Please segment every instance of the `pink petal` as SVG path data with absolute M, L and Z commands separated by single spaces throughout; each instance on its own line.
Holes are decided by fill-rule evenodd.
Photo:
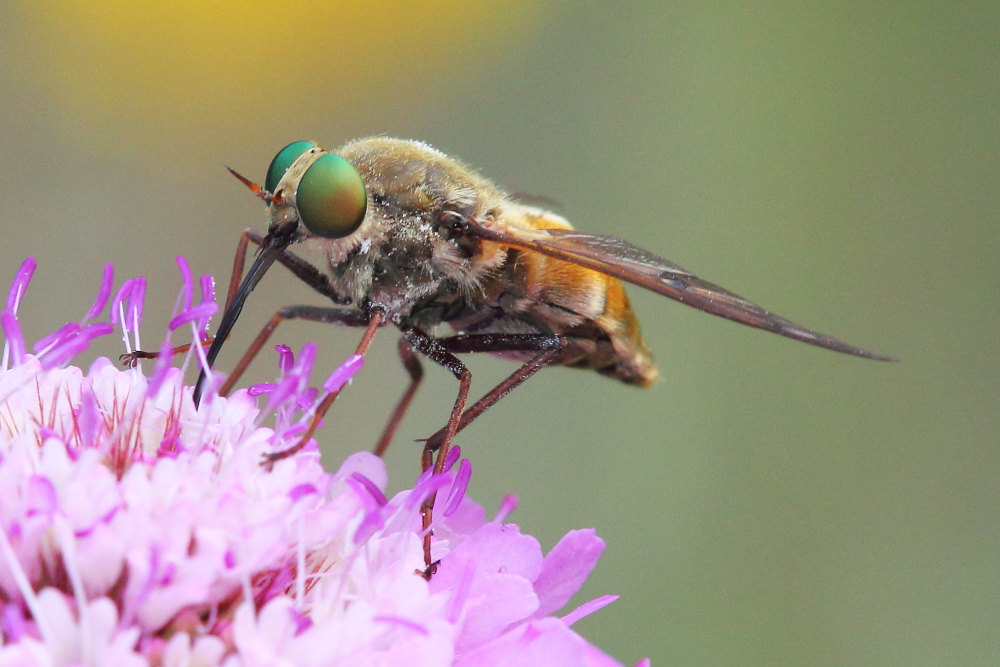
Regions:
M 540 574 L 535 580 L 535 588 L 539 596 L 540 604 L 536 617 L 547 616 L 563 607 L 570 598 L 577 592 L 592 570 L 604 549 L 605 544 L 596 534 L 593 529 L 573 530 L 564 536 L 544 558 Z
M 539 543 L 534 537 L 521 534 L 517 525 L 513 524 L 502 525 L 489 523 L 484 525 L 455 548 L 442 564 L 442 568 L 431 582 L 433 591 L 436 583 L 440 575 L 443 584 L 450 576 L 442 576 L 455 565 L 466 560 L 474 560 L 478 570 L 482 575 L 495 574 L 512 574 L 523 577 L 529 581 L 535 581 L 541 571 L 543 561 Z M 456 574 L 461 574 L 461 568 L 456 567 Z
M 604 595 L 582 604 L 567 614 L 563 616 L 561 620 L 568 626 L 571 626 L 579 620 L 595 612 L 616 601 L 621 596 L 615 595 Z
M 461 633 L 456 643 L 456 651 L 460 653 L 465 651 L 472 650 L 501 636 L 508 627 L 529 618 L 538 605 L 538 600 L 529 581 L 513 575 L 502 575 L 484 576 L 480 574 L 472 582 L 465 607 Z
M 496 640 L 473 651 L 458 656 L 455 663 L 456 667 L 518 667 L 522 665 L 544 665 L 548 667 L 612 667 L 620 664 L 587 642 L 557 619 L 547 618 L 532 622 L 503 635 Z

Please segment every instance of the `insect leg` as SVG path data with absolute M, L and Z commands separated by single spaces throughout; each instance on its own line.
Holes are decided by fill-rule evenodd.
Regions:
M 422 470 L 426 472 L 433 464 L 434 474 L 441 474 L 453 438 L 466 405 L 471 384 L 471 372 L 457 357 L 446 349 L 439 340 L 414 327 L 407 327 L 402 330 L 404 337 L 411 348 L 451 372 L 459 381 L 459 390 L 440 444 L 436 460 L 430 447 L 425 446 L 421 456 Z M 424 576 L 428 579 L 437 568 L 431 556 L 431 524 L 436 494 L 431 494 L 424 502 L 421 508 L 422 526 L 424 534 L 423 545 L 425 565 Z
M 279 460 L 286 458 L 300 451 L 308 442 L 318 427 L 324 416 L 340 393 L 340 389 L 327 394 L 317 407 L 310 421 L 309 427 L 297 443 L 287 449 L 264 455 L 264 465 L 268 466 Z M 364 356 L 372 341 L 376 331 L 385 323 L 385 311 L 380 308 L 374 307 L 371 311 L 363 337 L 355 351 L 356 355 Z M 331 312 L 338 313 L 346 312 L 327 309 Z M 334 321 L 334 323 L 343 323 Z
M 538 356 L 530 360 L 464 412 L 456 430 L 461 431 L 472 421 L 513 389 L 550 362 L 562 347 L 558 336 L 541 334 L 509 335 L 495 335 L 458 336 L 438 340 L 448 351 L 455 353 L 521 351 L 541 351 Z M 410 377 L 410 383 L 399 400 L 373 452 L 379 456 L 383 456 L 423 377 L 422 365 L 404 336 L 399 343 L 399 355 Z M 442 429 L 426 440 L 432 450 L 438 450 L 446 429 Z
M 543 367 L 551 363 L 567 344 L 565 338 L 554 334 L 479 334 L 475 335 L 462 335 L 439 339 L 440 344 L 448 351 L 456 353 L 539 352 L 481 398 L 473 405 L 463 412 L 457 426 L 456 432 L 462 430 L 472 421 Z M 442 445 L 447 426 L 434 434 L 425 441 L 425 446 L 431 450 L 436 450 Z
M 152 352 L 141 350 L 134 350 L 133 352 L 120 354 L 119 360 L 124 367 L 132 368 L 136 367 L 139 361 L 145 359 L 155 359 L 160 356 L 161 352 Z M 195 343 L 186 343 L 181 345 L 171 348 L 167 354 L 171 358 L 177 355 L 187 353 Z M 208 337 L 198 341 L 198 344 L 206 347 L 211 345 L 214 341 L 214 337 Z
M 382 457 L 387 449 L 396 430 L 412 399 L 423 376 L 422 366 L 413 349 L 405 337 L 401 337 L 399 341 L 399 354 L 403 364 L 410 377 L 410 383 L 397 403 L 392 414 L 385 427 L 373 451 L 375 455 Z
M 238 363 L 217 392 L 221 396 L 227 396 L 250 364 L 266 343 L 273 332 L 281 322 L 290 319 L 300 319 L 343 326 L 361 327 L 369 324 L 369 320 L 360 312 L 351 310 L 303 305 L 284 307 L 275 312 L 252 342 Z

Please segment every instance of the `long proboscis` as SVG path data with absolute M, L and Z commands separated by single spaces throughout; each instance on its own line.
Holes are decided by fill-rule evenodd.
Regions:
M 213 341 L 206 355 L 206 366 L 202 368 L 194 391 L 193 398 L 196 407 L 200 405 L 208 373 L 211 369 L 224 343 L 240 315 L 243 307 L 250 294 L 270 267 L 278 258 L 288 245 L 287 240 L 269 235 L 254 262 L 244 277 L 231 303 L 223 315 Z

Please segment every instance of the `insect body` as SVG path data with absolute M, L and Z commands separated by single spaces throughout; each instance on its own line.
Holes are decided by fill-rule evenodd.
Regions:
M 542 229 L 570 230 L 570 225 L 557 215 L 518 203 L 463 165 L 422 143 L 385 138 L 374 138 L 351 142 L 336 152 L 358 171 L 367 201 L 367 214 L 331 233 L 350 232 L 338 238 L 324 238 L 327 227 L 310 230 L 309 211 L 302 209 L 296 238 L 321 256 L 320 266 L 336 296 L 364 307 L 376 304 L 384 308 L 386 320 L 398 326 L 413 326 L 429 332 L 444 321 L 463 333 L 560 334 L 566 337 L 566 346 L 550 363 L 592 368 L 629 383 L 648 385 L 658 376 L 621 283 L 611 276 L 542 254 L 463 234 L 455 225 L 469 219 L 504 231 L 529 233 Z M 298 158 L 272 187 L 287 202 L 270 206 L 270 230 L 278 229 L 284 219 L 297 213 L 291 199 L 311 184 L 304 182 L 316 161 L 330 155 L 314 146 Z M 517 358 L 525 355 L 512 351 L 497 354 Z
M 385 448 L 422 374 L 417 357 L 424 356 L 454 373 L 461 385 L 447 425 L 427 441 L 422 464 L 429 468 L 434 449 L 440 449 L 434 468 L 439 472 L 455 433 L 539 369 L 550 364 L 592 369 L 627 383 L 648 387 L 659 376 L 621 282 L 633 283 L 710 313 L 835 351 L 880 360 L 890 359 L 796 324 L 617 237 L 580 233 L 556 214 L 521 203 L 460 162 L 420 142 L 378 137 L 352 141 L 330 153 L 310 142 L 294 142 L 278 153 L 269 167 L 263 188 L 232 172 L 268 205 L 268 234 L 264 238 L 247 231 L 243 240 L 258 243 L 262 251 L 237 288 L 236 279 L 243 269 L 239 255 L 228 306 L 207 358 L 212 364 L 251 290 L 277 259 L 337 306 L 325 309 L 298 307 L 280 310 L 272 323 L 291 317 L 367 327 L 358 352 L 363 354 L 378 328 L 391 323 L 403 332 L 400 352 L 412 380 L 379 443 L 379 452 Z M 456 354 L 486 352 L 523 362 L 521 366 L 471 407 L 466 407 L 471 375 Z M 298 244 L 319 259 L 311 265 L 287 250 Z M 266 327 L 245 360 L 260 348 L 273 326 Z M 449 324 L 455 335 L 439 336 L 440 324 Z M 431 563 L 427 541 L 424 556 Z M 199 400 L 203 377 L 195 393 Z

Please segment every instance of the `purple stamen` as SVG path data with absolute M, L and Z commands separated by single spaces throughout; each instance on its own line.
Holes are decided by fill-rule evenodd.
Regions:
M 178 315 L 170 320 L 168 324 L 168 330 L 173 331 L 186 323 L 194 321 L 201 327 L 202 320 L 206 321 L 219 310 L 215 303 L 203 303 L 183 311 Z
M 275 383 L 259 383 L 249 386 L 246 392 L 248 396 L 255 397 L 267 394 L 273 393 L 276 389 L 278 385 Z
M 316 345 L 308 341 L 303 347 L 295 364 L 284 377 L 279 380 L 276 387 L 269 397 L 268 402 L 268 410 L 272 410 L 285 403 L 291 395 L 296 395 L 299 399 L 302 389 L 306 386 L 316 354 Z
M 214 277 L 210 274 L 203 274 L 200 278 L 199 283 L 202 296 L 202 302 L 216 302 L 215 295 L 215 282 Z
M 106 322 L 99 322 L 85 326 L 78 334 L 78 336 L 86 337 L 88 340 L 92 340 L 102 336 L 110 335 L 114 330 L 112 325 Z
M 306 381 L 311 374 L 312 367 L 315 360 L 317 349 L 316 344 L 310 341 L 304 344 L 299 356 L 296 367 L 292 369 L 292 374 Z
M 276 383 L 272 383 L 273 387 L 269 393 L 267 405 L 269 410 L 273 410 L 284 403 L 298 390 L 299 378 L 294 375 L 289 375 L 282 378 Z
M 0 324 L 4 331 L 10 355 L 15 366 L 23 363 L 25 359 L 25 343 L 16 317 L 11 310 L 4 310 L 0 315 Z
M 443 512 L 445 517 L 451 516 L 457 510 L 463 499 L 472 473 L 472 467 L 471 462 L 467 459 L 462 459 L 453 484 L 448 496 Z
M 434 474 L 433 466 L 421 472 L 416 480 L 414 486 L 417 487 L 428 479 Z
M 508 494 L 502 499 L 501 504 L 495 516 L 492 521 L 495 523 L 502 523 L 512 512 L 516 510 L 518 503 L 518 497 L 513 494 Z
M 128 297 L 131 293 L 135 279 L 127 279 L 119 289 L 112 301 L 110 316 L 111 323 L 115 325 L 119 325 L 121 318 L 121 305 Z
M 308 430 L 309 424 L 304 422 L 299 422 L 290 426 L 280 434 L 280 438 L 286 440 L 294 439 L 295 438 Z
M 183 256 L 179 255 L 174 257 L 181 275 L 182 283 L 180 298 L 180 309 L 182 312 L 190 309 L 192 298 L 192 275 L 188 264 L 186 260 Z
M 422 478 L 408 496 L 404 505 L 407 511 L 413 511 L 420 505 L 430 496 L 449 484 L 448 476 L 431 474 L 425 478 L 421 475 Z
M 379 507 L 384 507 L 388 501 L 386 497 L 376 484 L 367 477 L 355 471 L 348 479 L 348 483 L 352 480 L 360 484 L 371 497 Z
M 323 387 L 327 392 L 332 393 L 339 391 L 358 371 L 363 365 L 364 361 L 362 355 L 353 354 L 333 372 L 324 384 Z
M 279 344 L 274 347 L 279 356 L 278 366 L 281 373 L 286 374 L 293 368 L 295 360 L 294 354 L 290 347 L 282 344 Z
M 21 264 L 15 276 L 8 294 L 6 308 L 15 314 L 31 279 L 36 266 L 36 260 L 32 257 L 28 257 Z
M 93 339 L 112 333 L 113 327 L 109 323 L 101 322 L 85 326 L 74 335 L 59 341 L 47 351 L 45 356 L 42 360 L 42 368 L 48 370 L 58 366 L 76 356 L 88 347 Z
M 202 303 L 205 304 L 211 303 L 217 306 L 215 296 L 215 282 L 213 277 L 209 274 L 203 274 L 200 279 L 200 285 L 202 296 Z M 199 329 L 202 335 L 207 335 L 208 328 L 210 321 L 211 315 L 201 323 Z
M 52 348 L 41 361 L 41 365 L 44 370 L 49 370 L 60 366 L 64 363 L 70 360 L 85 350 L 89 345 L 91 339 L 81 336 L 76 336 Z
M 114 268 L 111 263 L 107 263 L 104 267 L 103 277 L 101 283 L 98 293 L 91 307 L 88 311 L 84 318 L 85 321 L 98 316 L 103 310 L 108 300 L 113 284 L 114 272 Z
M 457 461 L 461 458 L 461 447 L 455 444 L 448 452 L 443 469 L 444 472 L 449 472 Z
M 127 331 L 132 332 L 137 332 L 142 319 L 145 292 L 146 288 L 146 279 L 143 277 L 137 277 L 129 296 L 128 306 L 126 310 L 127 314 L 127 319 L 125 325 Z
M 282 595 L 290 589 L 295 580 L 293 571 L 289 568 L 285 567 L 273 573 L 272 578 L 261 583 L 253 596 L 259 604 L 263 604 L 277 596 Z M 221 628 L 216 632 L 225 632 L 232 622 L 221 618 L 216 627 Z
M 295 407 L 300 410 L 306 410 L 314 404 L 319 393 L 317 388 L 312 387 L 306 389 L 300 393 L 295 403 Z
M 178 445 L 176 438 L 162 440 L 156 450 L 155 459 L 177 459 L 182 450 Z
M 80 324 L 74 323 L 67 323 L 58 330 L 43 337 L 36 342 L 33 347 L 36 355 L 44 354 L 48 349 L 54 347 L 62 341 L 76 335 L 82 328 Z

